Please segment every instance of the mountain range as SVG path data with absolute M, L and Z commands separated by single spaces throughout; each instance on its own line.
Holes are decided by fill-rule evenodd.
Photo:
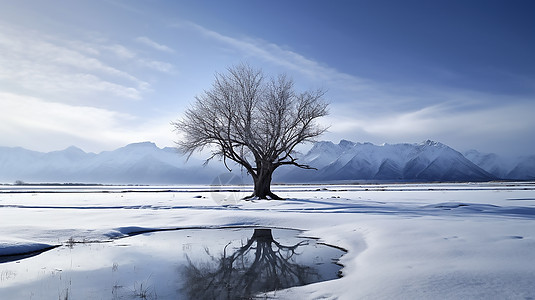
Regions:
M 342 139 L 338 145 L 328 141 L 317 142 L 307 154 L 301 158 L 303 163 L 316 167 L 318 172 L 311 172 L 301 169 L 293 169 L 281 174 L 280 181 L 291 181 L 292 178 L 296 178 L 300 181 L 341 181 L 360 180 L 379 181 L 418 182 L 441 181 L 445 182 L 462 181 L 519 180 L 530 180 L 535 179 L 535 155 L 516 159 L 506 159 L 495 154 L 483 154 L 475 150 L 463 154 L 442 143 L 428 140 L 418 144 L 410 144 L 406 143 L 375 145 L 371 143 L 356 143 Z
M 0 147 L 0 182 L 13 182 L 17 180 L 25 182 L 51 182 L 129 184 L 173 184 L 182 183 L 186 184 L 199 183 L 204 183 L 206 178 L 212 177 L 213 168 L 202 168 L 202 161 L 193 159 L 186 163 L 186 158 L 178 153 L 176 149 L 167 147 L 162 149 L 150 142 L 130 144 L 113 151 L 105 151 L 98 154 L 85 152 L 77 147 L 72 146 L 64 150 L 45 153 L 27 150 L 22 148 L 16 148 Z
M 337 144 L 327 141 L 316 142 L 308 152 L 299 158 L 299 162 L 314 167 L 318 170 L 306 170 L 293 167 L 280 167 L 274 174 L 273 182 L 288 183 L 355 181 L 370 181 L 423 182 L 440 181 L 445 182 L 462 181 L 519 180 L 535 180 L 535 155 L 512 159 L 471 150 L 463 154 L 441 143 L 428 140 L 418 144 L 390 144 L 376 145 L 369 143 L 358 143 L 342 140 Z M 192 158 L 188 160 L 173 148 L 159 148 L 152 142 L 130 144 L 113 151 L 105 151 L 97 154 L 85 152 L 73 146 L 64 150 L 45 153 L 32 151 L 23 148 L 0 147 L 0 182 L 11 183 L 17 181 L 34 182 L 129 184 L 210 184 L 220 175 L 228 172 L 222 163 L 214 161 L 203 167 L 203 160 Z

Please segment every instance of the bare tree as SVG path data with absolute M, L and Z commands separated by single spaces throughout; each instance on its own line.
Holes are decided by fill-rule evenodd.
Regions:
M 177 142 L 178 148 L 189 155 L 208 146 L 212 151 L 209 160 L 215 157 L 222 157 L 227 167 L 226 160 L 231 160 L 242 166 L 252 176 L 254 183 L 254 193 L 249 197 L 280 199 L 270 189 L 273 172 L 282 165 L 292 165 L 306 169 L 314 169 L 310 166 L 298 163 L 294 150 L 297 145 L 311 140 L 327 130 L 316 123 L 316 119 L 328 114 L 327 103 L 323 100 L 324 90 L 308 91 L 299 93 L 295 91 L 293 81 L 284 75 L 273 78 L 266 78 L 261 70 L 255 69 L 244 63 L 230 68 L 226 74 L 216 73 L 212 88 L 197 96 L 194 105 L 186 110 L 184 117 L 172 124 L 178 132 L 183 134 L 183 139 Z

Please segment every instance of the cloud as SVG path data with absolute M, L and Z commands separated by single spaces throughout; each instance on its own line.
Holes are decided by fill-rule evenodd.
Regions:
M 171 48 L 165 45 L 160 44 L 156 42 L 155 42 L 147 37 L 141 36 L 142 37 L 138 37 L 134 40 L 136 41 L 152 48 L 157 50 L 170 53 L 174 53 L 174 50 Z
M 118 138 L 111 133 L 124 121 L 130 121 L 134 118 L 129 115 L 92 107 L 71 105 L 46 101 L 39 98 L 0 92 L 0 133 L 4 143 L 24 146 L 28 146 L 32 149 L 50 146 L 46 143 L 54 144 L 58 142 L 89 140 L 98 144 L 106 143 L 111 138 Z
M 171 73 L 175 70 L 173 64 L 153 59 L 140 57 L 136 52 L 122 45 L 115 43 L 108 43 L 101 41 L 92 43 L 83 41 L 61 39 L 57 37 L 2 24 L 0 28 L 0 80 L 5 89 L 15 90 L 21 88 L 36 95 L 50 95 L 56 101 L 71 101 L 85 97 L 89 99 L 106 97 L 111 101 L 111 96 L 124 99 L 142 99 L 144 93 L 151 90 L 151 84 L 116 66 L 127 65 L 145 69 L 149 69 L 164 73 Z M 110 53 L 113 59 L 109 59 Z
M 305 81 L 314 86 L 328 89 L 327 97 L 336 103 L 359 103 L 361 109 L 374 113 L 386 110 L 408 110 L 414 107 L 422 107 L 417 97 L 412 97 L 415 89 L 422 94 L 422 89 L 416 88 L 412 89 L 378 82 L 343 72 L 329 66 L 308 58 L 300 54 L 275 44 L 259 39 L 247 38 L 237 38 L 225 35 L 190 22 L 186 22 L 176 26 L 182 29 L 191 28 L 213 41 L 223 44 L 244 56 L 259 59 L 279 66 L 283 68 L 297 73 L 301 77 L 298 83 Z
M 141 59 L 137 61 L 140 62 L 138 63 L 148 68 L 161 72 L 166 73 L 170 73 L 174 72 L 175 69 L 173 65 L 169 63 L 164 62 L 155 60 L 147 60 Z
M 132 59 L 136 57 L 136 53 L 125 47 L 121 45 L 117 44 L 112 44 L 114 45 L 104 46 L 104 48 L 115 54 L 115 55 L 121 59 L 126 60 Z
M 359 77 L 341 72 L 333 68 L 310 59 L 300 54 L 277 45 L 260 39 L 246 38 L 239 39 L 222 34 L 191 22 L 185 22 L 177 26 L 181 28 L 188 27 L 192 28 L 210 39 L 223 43 L 248 56 L 256 57 L 283 67 L 300 73 L 306 76 L 310 79 L 327 82 L 330 85 L 342 86 L 353 91 L 363 91 L 368 89 L 373 82 Z
M 129 114 L 98 108 L 86 106 L 78 106 L 61 103 L 50 102 L 39 98 L 19 95 L 10 93 L 0 92 L 0 133 L 3 145 L 19 145 L 30 149 L 44 151 L 58 150 L 58 147 L 63 148 L 73 145 L 81 147 L 87 151 L 99 151 L 103 149 L 113 149 L 135 141 L 153 141 L 168 145 L 172 143 L 173 136 L 168 116 L 152 120 L 145 120 Z
M 61 40 L 57 38 L 40 34 L 36 32 L 3 26 L 0 30 L 0 48 L 2 52 L 0 59 L 0 79 L 6 87 L 19 87 L 39 93 L 65 93 L 70 96 L 95 92 L 103 92 L 123 98 L 140 99 L 142 92 L 149 89 L 150 84 L 126 72 L 105 63 L 100 59 L 90 55 L 101 54 L 97 49 L 102 45 L 87 46 L 89 44 Z
M 381 115 L 367 115 L 351 108 L 335 105 L 333 114 L 322 121 L 331 125 L 330 131 L 327 135 L 334 139 L 356 139 L 360 141 L 368 141 L 376 143 L 418 142 L 428 139 L 438 140 L 460 150 L 475 148 L 485 152 L 496 152 L 504 154 L 526 154 L 526 149 L 535 149 L 535 139 L 532 134 L 535 122 L 531 115 L 535 108 L 535 103 L 526 101 L 512 104 L 506 103 L 500 106 L 481 107 L 476 109 L 466 109 L 465 104 L 452 102 L 439 104 L 404 112 L 387 112 Z
M 173 135 L 169 123 L 172 117 L 168 115 L 150 113 L 154 107 L 125 106 L 123 99 L 141 100 L 149 92 L 153 92 L 150 84 L 135 74 L 141 74 L 150 78 L 153 83 L 159 78 L 151 74 L 147 75 L 147 69 L 165 73 L 172 73 L 176 70 L 172 64 L 142 56 L 136 50 L 103 38 L 84 40 L 69 39 L 0 23 L 0 90 L 0 134 L 2 145 L 16 145 L 38 150 L 57 150 L 60 144 L 64 147 L 75 145 L 91 151 L 99 151 L 103 149 L 111 149 L 136 141 L 153 141 L 168 145 L 172 144 Z
M 321 120 L 323 125 L 331 125 L 329 132 L 325 137 L 333 137 L 351 139 L 359 141 L 405 142 L 410 141 L 416 142 L 430 138 L 464 148 L 475 147 L 482 144 L 489 151 L 498 151 L 513 152 L 515 146 L 505 146 L 504 143 L 513 144 L 518 141 L 535 146 L 535 140 L 532 133 L 535 124 L 528 112 L 535 112 L 534 102 L 517 95 L 501 95 L 437 85 L 432 86 L 416 83 L 400 85 L 393 82 L 378 82 L 342 72 L 283 47 L 263 40 L 246 37 L 237 38 L 222 34 L 193 23 L 181 23 L 179 29 L 191 28 L 206 38 L 226 46 L 230 50 L 247 58 L 259 59 L 299 73 L 302 77 L 300 81 L 306 80 L 314 85 L 325 86 L 328 90 L 326 96 L 331 103 L 331 116 Z M 524 152 L 529 148 L 523 147 Z

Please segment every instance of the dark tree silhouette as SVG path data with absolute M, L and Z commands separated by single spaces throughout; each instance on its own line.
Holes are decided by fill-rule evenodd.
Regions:
M 184 270 L 185 281 L 184 290 L 191 299 L 247 299 L 257 293 L 272 291 L 319 281 L 321 277 L 313 267 L 296 264 L 294 258 L 297 248 L 306 244 L 306 240 L 292 246 L 284 246 L 274 240 L 270 229 L 255 229 L 254 233 L 247 243 L 232 253 L 227 253 L 227 246 L 220 258 L 211 257 L 214 262 L 196 267 L 188 258 L 189 263 Z
M 228 73 L 224 74 L 217 73 L 212 88 L 197 96 L 194 105 L 186 110 L 184 117 L 173 123 L 175 130 L 183 135 L 177 143 L 178 149 L 190 155 L 209 146 L 213 152 L 206 162 L 215 157 L 222 157 L 224 162 L 228 159 L 238 163 L 252 176 L 254 183 L 254 193 L 248 198 L 257 197 L 263 199 L 281 199 L 271 191 L 272 173 L 281 165 L 293 165 L 301 168 L 314 169 L 310 166 L 298 163 L 294 150 L 297 145 L 309 141 L 323 133 L 326 129 L 316 123 L 317 119 L 328 114 L 327 104 L 323 99 L 324 91 L 320 90 L 299 93 L 295 91 L 293 81 L 284 75 L 280 75 L 276 78 L 266 79 L 261 71 L 243 64 L 228 69 Z

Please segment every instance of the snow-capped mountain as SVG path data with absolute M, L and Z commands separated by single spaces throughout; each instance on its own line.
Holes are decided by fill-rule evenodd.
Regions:
M 516 180 L 535 180 L 535 155 L 510 158 L 503 157 L 493 153 L 481 153 L 476 150 L 470 150 L 464 153 L 465 157 L 486 171 L 501 179 Z
M 482 169 L 467 159 L 460 153 L 441 143 L 428 140 L 419 144 L 385 144 L 380 146 L 369 143 L 358 143 L 342 140 L 338 145 L 331 142 L 318 142 L 312 148 L 301 160 L 301 162 L 317 168 L 318 172 L 296 169 L 283 171 L 276 178 L 282 181 L 335 181 L 339 180 L 408 181 L 486 181 L 498 178 Z
M 274 173 L 274 182 L 320 182 L 354 180 L 389 181 L 485 181 L 498 179 L 535 180 L 535 156 L 514 160 L 507 160 L 494 154 L 482 154 L 476 151 L 469 151 L 464 155 L 441 143 L 428 140 L 419 144 L 390 144 L 376 145 L 369 143 L 356 143 L 343 140 L 336 144 L 328 141 L 316 142 L 304 156 L 300 157 L 299 162 L 313 166 L 319 170 L 305 170 L 293 167 L 281 167 Z M 187 184 L 198 183 L 211 184 L 219 174 L 228 172 L 222 163 L 215 161 L 204 167 L 202 160 L 192 158 L 187 162 L 185 157 L 172 148 L 158 148 L 154 143 L 144 142 L 129 145 L 115 150 L 98 153 L 87 153 L 77 147 L 70 147 L 64 150 L 45 153 L 18 148 L 0 147 L 0 182 L 11 183 L 20 180 L 26 182 L 56 182 L 134 184 Z
M 28 182 L 65 182 L 88 183 L 141 184 L 155 184 L 206 183 L 208 178 L 212 179 L 216 170 L 223 172 L 222 167 L 216 166 L 202 167 L 202 161 L 191 159 L 187 164 L 185 157 L 181 155 L 173 148 L 158 148 L 154 143 L 144 142 L 131 144 L 113 151 L 106 151 L 98 154 L 87 153 L 77 147 L 70 147 L 64 150 L 45 153 L 26 150 L 22 148 L 16 148 L 0 147 L 0 182 L 13 182 L 17 180 Z

